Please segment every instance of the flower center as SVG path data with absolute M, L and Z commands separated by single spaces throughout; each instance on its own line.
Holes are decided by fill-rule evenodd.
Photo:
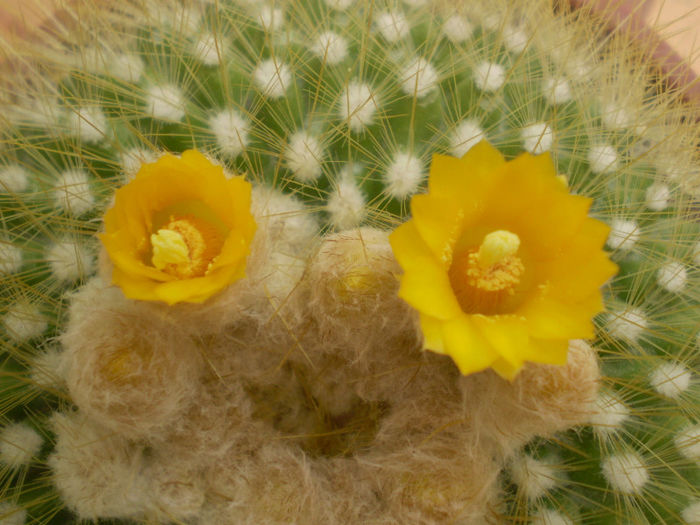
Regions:
M 449 272 L 450 283 L 464 313 L 498 314 L 502 312 L 509 297 L 513 296 L 524 270 L 522 260 L 516 254 L 520 245 L 520 239 L 516 234 L 502 229 L 487 234 L 478 249 L 469 249 L 455 254 Z
M 179 218 L 171 216 L 169 222 L 151 236 L 152 254 L 152 263 L 154 267 L 180 279 L 198 277 L 206 274 L 214 258 L 220 253 L 224 240 L 219 231 L 209 223 L 190 214 Z

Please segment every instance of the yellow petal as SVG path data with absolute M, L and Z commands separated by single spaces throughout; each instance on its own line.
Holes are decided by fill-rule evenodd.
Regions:
M 527 361 L 539 363 L 557 365 L 565 365 L 567 361 L 569 341 L 568 339 L 534 339 L 530 339 L 529 352 L 524 356 Z
M 529 336 L 525 319 L 511 315 L 494 315 L 490 316 L 480 315 L 473 315 L 472 320 L 474 325 L 494 349 L 498 356 L 514 367 L 518 368 L 522 366 L 524 361 L 523 355 L 529 344 Z
M 442 330 L 442 322 L 439 320 L 426 315 L 420 314 L 420 323 L 424 341 L 423 342 L 423 349 L 442 354 L 446 354 Z
M 401 281 L 398 295 L 419 312 L 441 320 L 453 319 L 463 313 L 452 289 L 447 273 L 431 255 L 417 258 L 414 262 L 416 267 L 406 269 Z
M 452 357 L 462 374 L 466 375 L 477 372 L 489 367 L 499 357 L 493 348 L 473 324 L 470 316 L 463 314 L 456 319 L 442 323 L 442 329 L 445 353 Z
M 414 196 L 411 201 L 411 208 L 414 224 L 421 237 L 436 258 L 447 270 L 451 263 L 454 246 L 461 235 L 465 219 L 465 213 L 461 206 L 453 199 L 439 198 L 424 194 Z

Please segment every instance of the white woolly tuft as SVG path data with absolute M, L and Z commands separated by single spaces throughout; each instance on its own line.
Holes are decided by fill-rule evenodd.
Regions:
M 169 84 L 151 86 L 147 91 L 146 96 L 146 105 L 148 110 L 154 118 L 167 121 L 179 121 L 185 116 L 185 104 L 184 95 L 182 91 L 178 86 Z
M 681 516 L 685 522 L 689 525 L 700 525 L 700 500 L 689 505 L 682 511 Z
M 14 303 L 7 311 L 2 319 L 2 321 L 9 336 L 16 342 L 22 342 L 39 336 L 47 329 L 48 325 L 46 320 L 39 310 L 37 306 L 26 303 Z
M 289 67 L 285 64 L 272 59 L 268 59 L 263 61 L 258 65 L 253 73 L 253 77 L 255 82 L 264 95 L 271 98 L 279 98 L 283 96 L 291 82 L 292 75 Z
M 514 27 L 509 27 L 504 30 L 503 39 L 505 45 L 508 50 L 515 54 L 520 54 L 527 48 L 529 37 L 522 29 Z
M 12 244 L 9 240 L 0 238 L 0 274 L 7 274 L 14 273 L 20 270 L 22 266 L 23 260 L 22 250 L 18 247 Z
M 687 271 L 684 265 L 675 261 L 671 261 L 660 267 L 657 273 L 657 280 L 658 284 L 668 291 L 673 293 L 677 293 L 683 290 L 687 282 Z
M 79 216 L 90 210 L 94 205 L 94 197 L 91 191 L 87 175 L 83 170 L 71 169 L 60 174 L 57 180 L 54 191 L 54 195 L 57 206 L 65 212 L 75 216 Z
M 341 181 L 329 196 L 327 203 L 326 210 L 330 217 L 330 221 L 336 230 L 340 231 L 352 228 L 357 226 L 362 222 L 366 215 L 366 200 L 361 190 L 355 183 L 352 176 L 352 168 L 348 167 L 347 174 L 341 176 Z
M 158 155 L 151 150 L 138 147 L 136 147 L 125 151 L 120 154 L 120 163 L 126 179 L 129 180 L 134 177 L 139 170 L 142 164 L 156 162 Z
M 108 125 L 105 115 L 99 107 L 84 107 L 69 113 L 69 125 L 72 133 L 76 134 L 82 142 L 91 143 L 98 143 L 105 139 L 108 131 Z
M 459 123 L 452 136 L 450 142 L 450 151 L 453 156 L 461 158 L 464 155 L 476 144 L 480 141 L 485 138 L 485 133 L 476 119 L 468 119 Z
M 43 438 L 31 427 L 25 423 L 14 423 L 4 427 L 0 432 L 0 462 L 12 468 L 17 468 L 29 464 L 39 453 L 43 444 Z
M 0 504 L 0 525 L 24 525 L 26 521 L 27 513 L 25 509 L 3 500 Z
M 0 168 L 0 192 L 4 192 L 15 193 L 25 191 L 29 184 L 29 179 L 25 170 L 21 167 L 17 165 L 8 165 Z
M 65 371 L 65 365 L 60 348 L 56 347 L 49 347 L 33 359 L 31 371 L 31 380 L 33 384 L 42 389 L 55 389 L 63 386 L 64 381 L 63 378 Z
M 410 63 L 403 71 L 400 77 L 402 89 L 405 93 L 420 98 L 424 97 L 434 91 L 437 86 L 439 78 L 436 70 L 428 61 L 422 58 L 417 58 Z
M 268 31 L 275 31 L 280 29 L 284 22 L 284 14 L 282 9 L 274 7 L 270 5 L 262 5 L 260 9 L 258 16 L 261 26 Z
M 545 123 L 534 123 L 523 128 L 521 132 L 521 137 L 524 143 L 524 148 L 531 153 L 536 154 L 542 153 L 551 149 L 553 142 L 553 133 L 550 127 Z
M 541 461 L 527 455 L 522 455 L 511 462 L 510 470 L 514 483 L 518 485 L 519 489 L 528 499 L 533 500 L 539 498 L 562 482 L 561 476 L 550 462 Z
M 615 250 L 626 251 L 631 250 L 639 239 L 641 233 L 637 221 L 618 219 L 614 219 L 611 223 L 611 230 L 606 242 L 609 247 Z
M 325 3 L 330 7 L 334 9 L 341 10 L 345 10 L 351 6 L 355 0 L 325 0 Z
M 211 66 L 217 66 L 220 62 L 220 57 L 224 56 L 225 47 L 224 43 L 213 34 L 207 34 L 202 36 L 194 43 L 193 50 L 193 55 L 206 65 Z
M 209 121 L 210 127 L 216 139 L 219 148 L 221 152 L 232 157 L 239 155 L 247 146 L 249 142 L 248 129 L 249 131 L 249 123 L 236 111 L 232 109 L 225 109 L 214 115 Z
M 645 202 L 647 207 L 653 211 L 661 211 L 667 208 L 668 206 L 671 193 L 669 186 L 662 183 L 654 183 L 647 188 L 645 196 Z
M 602 465 L 602 472 L 604 476 L 613 489 L 626 494 L 640 494 L 644 486 L 649 479 L 649 473 L 642 458 L 636 453 L 630 452 L 613 455 L 603 460 Z
M 696 242 L 696 243 L 693 248 L 692 255 L 693 262 L 695 265 L 700 267 L 700 241 Z
M 566 516 L 552 509 L 541 509 L 533 518 L 530 525 L 574 525 L 574 522 Z
M 610 335 L 618 339 L 630 342 L 636 342 L 637 340 L 647 327 L 648 324 L 647 317 L 642 309 L 638 308 L 631 308 L 611 313 L 606 327 Z
M 298 131 L 291 137 L 285 153 L 286 162 L 288 167 L 299 181 L 307 183 L 316 180 L 322 174 L 321 163 L 324 152 L 322 146 L 314 137 L 303 131 Z
M 94 268 L 94 258 L 85 247 L 80 243 L 68 240 L 55 243 L 48 250 L 46 254 L 46 260 L 49 264 L 53 275 L 58 281 L 67 282 L 73 282 L 87 275 L 91 274 Z
M 675 438 L 674 442 L 679 452 L 685 457 L 700 464 L 700 425 L 695 425 L 680 432 Z
M 121 53 L 114 56 L 110 65 L 109 72 L 114 78 L 126 82 L 136 83 L 141 79 L 144 69 L 144 65 L 141 58 L 132 54 L 125 54 Z
M 311 50 L 313 54 L 322 59 L 328 64 L 333 65 L 340 63 L 347 58 L 348 52 L 348 44 L 346 39 L 340 35 L 332 31 L 327 31 L 318 35 L 311 46 Z
M 377 108 L 377 104 L 372 91 L 371 87 L 367 84 L 358 81 L 354 81 L 349 83 L 346 89 L 341 96 L 340 105 L 340 115 L 342 119 L 348 122 L 351 130 L 355 132 L 359 132 L 363 130 L 368 126 L 372 124 Z
M 398 11 L 380 13 L 377 17 L 375 22 L 377 31 L 390 43 L 395 43 L 404 38 L 409 34 L 410 27 L 409 23 L 404 14 Z
M 458 44 L 463 42 L 470 38 L 475 28 L 469 22 L 464 15 L 454 14 L 445 21 L 442 28 L 445 35 L 451 42 Z
M 496 91 L 504 85 L 506 74 L 504 67 L 498 64 L 489 62 L 483 62 L 474 67 L 474 80 L 478 88 L 483 91 L 492 92 Z
M 604 392 L 597 397 L 590 421 L 594 431 L 600 437 L 604 437 L 620 430 L 625 422 L 629 417 L 629 408 L 621 401 L 612 395 Z
M 554 105 L 564 104 L 568 102 L 572 99 L 571 89 L 567 80 L 563 78 L 549 78 L 545 80 L 543 88 L 545 97 L 549 104 Z
M 397 199 L 403 199 L 416 192 L 423 178 L 423 164 L 419 158 L 407 153 L 397 153 L 384 174 L 384 180 L 386 187 L 386 192 L 393 197 Z
M 654 369 L 650 375 L 650 384 L 655 390 L 664 396 L 673 399 L 679 398 L 684 392 L 688 390 L 692 378 L 692 374 L 686 367 L 679 363 L 664 363 Z
M 616 170 L 619 164 L 618 153 L 611 145 L 602 144 L 591 146 L 591 147 L 587 158 L 591 169 L 595 173 L 604 173 Z

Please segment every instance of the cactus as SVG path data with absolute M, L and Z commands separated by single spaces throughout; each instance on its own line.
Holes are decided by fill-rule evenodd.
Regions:
M 697 378 L 700 337 L 700 224 L 696 221 L 700 163 L 697 154 L 698 132 L 678 94 L 663 88 L 646 68 L 645 57 L 625 36 L 605 33 L 594 19 L 563 8 L 555 11 L 549 2 L 469 1 L 452 7 L 426 0 L 299 0 L 264 3 L 229 0 L 196 3 L 136 0 L 102 10 L 80 3 L 67 11 L 73 21 L 32 48 L 5 50 L 19 67 L 2 89 L 3 123 L 0 133 L 0 335 L 2 346 L 0 405 L 1 523 L 64 523 L 73 516 L 53 482 L 58 426 L 88 433 L 112 457 L 123 453 L 115 437 L 66 417 L 75 401 L 67 390 L 60 342 L 72 296 L 98 269 L 100 219 L 117 189 L 132 177 L 142 162 L 151 162 L 165 153 L 196 149 L 260 187 L 270 187 L 295 197 L 299 207 L 281 214 L 290 221 L 308 221 L 320 236 L 368 226 L 389 230 L 410 217 L 409 197 L 424 190 L 432 153 L 461 156 L 484 137 L 510 159 L 521 152 L 549 152 L 572 192 L 594 198 L 591 214 L 612 227 L 606 246 L 621 271 L 604 287 L 606 311 L 597 317 L 595 341 L 603 376 L 591 423 L 548 439 L 533 439 L 500 473 L 502 506 L 493 510 L 496 522 L 520 524 L 700 523 L 700 388 Z M 370 441 L 382 407 L 371 403 L 353 407 L 358 440 Z M 349 443 L 317 438 L 304 445 L 310 455 L 337 455 Z M 284 407 L 286 393 L 271 387 L 251 394 L 260 407 Z M 143 519 L 138 506 L 125 495 L 121 518 Z M 273 478 L 270 499 L 285 497 Z M 345 285 L 365 286 L 360 275 Z M 339 424 L 325 420 L 328 433 Z

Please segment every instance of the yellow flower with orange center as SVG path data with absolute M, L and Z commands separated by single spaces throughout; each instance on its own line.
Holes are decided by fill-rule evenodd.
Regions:
M 143 164 L 133 180 L 115 192 L 114 205 L 104 215 L 105 232 L 99 236 L 113 264 L 112 282 L 121 287 L 126 297 L 142 300 L 163 301 L 169 304 L 181 302 L 201 303 L 245 275 L 246 260 L 256 227 L 251 211 L 251 185 L 240 176 L 227 179 L 221 166 L 214 165 L 199 152 L 189 149 L 179 157 L 168 154 L 153 163 Z
M 464 375 L 491 367 L 504 378 L 512 379 L 526 361 L 555 364 L 565 364 L 569 339 L 594 337 L 593 316 L 603 309 L 601 286 L 618 270 L 603 250 L 609 231 L 605 224 L 587 216 L 592 199 L 570 194 L 565 183 L 558 177 L 549 155 L 532 156 L 526 153 L 507 163 L 495 148 L 483 140 L 461 159 L 434 154 L 430 171 L 427 194 L 415 195 L 411 201 L 412 219 L 397 228 L 389 237 L 395 256 L 403 269 L 399 295 L 419 312 L 425 348 L 451 356 Z

